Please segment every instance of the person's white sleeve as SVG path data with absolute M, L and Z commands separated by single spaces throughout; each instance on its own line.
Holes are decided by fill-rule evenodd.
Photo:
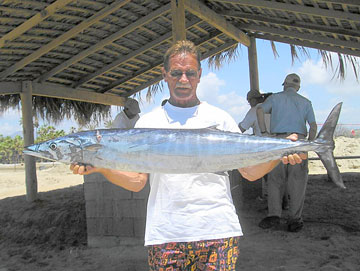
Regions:
M 122 112 L 118 114 L 117 115 L 112 123 L 112 128 L 127 128 L 127 122 L 128 120 L 123 118 L 123 112 Z
M 244 119 L 240 122 L 240 126 L 244 129 L 247 130 L 254 125 L 254 120 L 250 115 L 250 111 L 248 111 Z

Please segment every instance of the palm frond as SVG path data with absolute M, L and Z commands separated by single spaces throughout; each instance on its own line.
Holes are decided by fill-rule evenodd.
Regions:
M 223 66 L 224 62 L 230 63 L 232 61 L 236 61 L 239 56 L 239 50 L 237 49 L 241 48 L 241 44 L 239 43 L 231 47 L 208 58 L 208 67 L 210 68 L 219 69 Z
M 290 45 L 291 57 L 292 61 L 292 65 L 294 65 L 296 59 L 299 59 L 299 57 L 297 53 L 296 46 L 291 44 Z
M 274 41 L 270 41 L 271 46 L 273 53 L 275 59 L 279 57 L 279 54 L 278 54 L 276 46 Z
M 0 115 L 10 109 L 20 109 L 20 95 L 18 94 L 14 94 L 12 95 L 0 95 Z
M 66 118 L 70 119 L 72 116 L 79 125 L 85 125 L 89 123 L 99 124 L 103 120 L 108 119 L 111 115 L 110 106 L 106 105 L 96 104 L 62 99 L 36 96 L 32 96 L 33 113 L 36 118 L 38 117 L 49 122 L 58 123 Z M 16 94 L 12 95 L 0 95 L 0 114 L 11 108 L 15 108 L 20 109 L 20 101 L 21 103 L 20 95 Z
M 320 54 L 324 65 L 327 70 L 330 67 L 333 71 L 333 67 L 332 56 L 330 52 L 322 50 L 318 50 L 318 54 Z
M 146 95 L 146 101 L 150 103 L 154 95 L 156 94 L 163 91 L 164 89 L 164 85 L 162 80 L 157 83 L 150 86 L 148 88 Z

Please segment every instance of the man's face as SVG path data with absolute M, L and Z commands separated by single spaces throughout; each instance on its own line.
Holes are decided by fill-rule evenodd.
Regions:
M 162 71 L 165 82 L 167 82 L 170 94 L 170 98 L 169 102 L 173 105 L 181 107 L 191 107 L 197 105 L 199 102 L 196 93 L 197 86 L 200 81 L 201 74 L 202 70 L 197 68 L 199 68 L 196 56 L 188 53 L 181 53 L 170 57 L 169 62 L 169 71 L 167 71 L 162 67 Z

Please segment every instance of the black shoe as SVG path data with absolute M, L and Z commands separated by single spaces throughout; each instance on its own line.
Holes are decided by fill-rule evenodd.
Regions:
M 304 224 L 302 220 L 297 220 L 299 221 L 293 221 L 288 223 L 288 231 L 291 232 L 298 232 L 303 229 Z
M 264 229 L 268 229 L 280 224 L 280 217 L 276 216 L 269 216 L 260 221 L 259 226 L 259 227 Z

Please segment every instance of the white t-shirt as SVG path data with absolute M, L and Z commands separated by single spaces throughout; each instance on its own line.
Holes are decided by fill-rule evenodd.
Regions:
M 256 111 L 258 107 L 261 104 L 257 104 L 256 106 L 250 108 L 245 117 L 240 123 L 239 125 L 244 129 L 247 130 L 250 128 L 252 128 L 254 134 L 258 136 L 261 136 L 261 133 L 257 118 Z M 269 134 L 270 132 L 270 114 L 265 114 L 264 116 L 265 120 L 266 130 Z
M 145 245 L 152 245 L 173 242 L 185 242 L 216 239 L 242 235 L 242 231 L 231 196 L 229 177 L 212 173 L 190 174 L 150 174 L 150 193 L 148 202 L 145 237 Z M 216 125 L 218 129 L 234 132 L 239 132 L 236 122 L 224 111 L 202 101 L 200 105 L 189 108 L 179 108 L 167 103 L 162 107 L 157 108 L 151 112 L 142 116 L 136 124 L 136 128 L 181 128 L 185 129 L 204 128 Z
M 135 124 L 140 117 L 138 113 L 135 117 L 134 117 L 131 119 L 128 118 L 124 111 L 121 111 L 115 118 L 112 124 L 112 128 L 127 128 L 129 129 L 134 128 Z

